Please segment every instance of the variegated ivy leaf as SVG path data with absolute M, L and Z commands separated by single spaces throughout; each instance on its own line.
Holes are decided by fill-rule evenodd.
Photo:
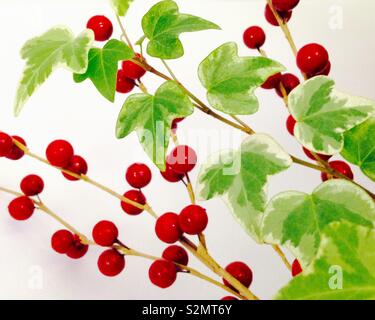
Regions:
M 148 155 L 161 171 L 165 171 L 165 158 L 170 138 L 171 125 L 174 119 L 179 118 L 186 117 L 193 113 L 193 105 L 189 98 L 176 82 L 168 81 L 159 87 L 154 96 L 144 93 L 138 94 L 134 94 L 128 97 L 124 104 L 117 120 L 116 132 L 117 138 L 124 138 L 135 130 L 138 134 L 139 140 Z
M 142 20 L 142 27 L 145 35 L 149 40 L 147 48 L 148 54 L 154 57 L 165 59 L 175 59 L 183 56 L 184 52 L 183 46 L 179 38 L 181 33 L 198 31 L 210 29 L 220 29 L 220 27 L 211 22 L 195 16 L 186 14 L 181 14 L 177 5 L 173 0 L 164 0 L 154 5 L 145 15 Z
M 358 165 L 364 173 L 371 179 L 375 182 L 375 117 L 372 117 L 365 122 L 361 124 L 346 132 L 344 136 L 344 147 L 341 154 L 344 158 L 354 164 Z
M 311 79 L 302 84 L 292 91 L 289 96 L 289 110 L 297 122 L 294 131 L 296 137 L 307 149 L 324 154 L 334 154 L 340 152 L 343 147 L 343 134 L 355 126 L 363 122 L 371 116 L 375 111 L 375 102 L 364 98 L 349 95 L 336 90 L 334 81 L 324 76 L 319 76 Z
M 198 72 L 201 83 L 207 90 L 207 98 L 212 107 L 227 114 L 236 115 L 252 114 L 258 111 L 259 106 L 258 99 L 253 92 L 266 81 L 271 76 L 279 72 L 285 70 L 283 66 L 277 62 L 264 57 L 239 57 L 236 43 L 231 42 L 223 45 L 216 49 L 206 58 L 202 62 L 199 67 Z
M 317 187 L 311 195 L 300 192 L 291 191 L 282 193 L 274 197 L 269 203 L 265 212 L 262 228 L 264 241 L 271 244 L 285 245 L 296 256 L 305 268 L 316 256 L 316 255 L 322 240 L 322 231 L 329 223 L 337 221 L 347 221 L 355 224 L 372 228 L 375 221 L 375 207 L 374 202 L 370 196 L 362 189 L 352 183 L 345 180 L 330 180 Z
M 130 4 L 134 1 L 132 0 L 111 0 L 111 3 L 118 16 L 125 16 L 130 6 Z
M 76 37 L 73 34 L 68 28 L 62 27 L 55 27 L 40 36 L 27 41 L 21 50 L 21 55 L 22 59 L 26 60 L 26 65 L 17 91 L 14 109 L 16 116 L 20 113 L 24 105 L 29 98 L 41 84 L 43 84 L 46 80 L 57 67 L 63 66 L 74 72 L 81 73 L 86 71 L 88 64 L 88 52 L 91 47 L 94 37 L 92 30 L 86 30 Z
M 316 260 L 300 275 L 292 280 L 283 288 L 279 292 L 276 297 L 277 299 L 288 300 L 375 300 L 375 231 L 370 229 L 353 224 L 334 222 L 324 229 L 322 236 L 322 244 Z
M 258 242 L 262 242 L 260 228 L 261 218 L 267 201 L 266 186 L 269 177 L 285 170 L 293 163 L 290 157 L 270 136 L 263 134 L 254 134 L 242 142 L 240 150 L 236 152 L 228 152 L 222 153 L 209 159 L 207 164 L 200 171 L 197 190 L 200 198 L 203 200 L 207 200 L 217 197 L 222 197 L 228 205 L 232 213 L 248 234 Z

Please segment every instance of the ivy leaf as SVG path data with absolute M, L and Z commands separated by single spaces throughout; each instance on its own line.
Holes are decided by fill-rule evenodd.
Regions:
M 292 115 L 297 121 L 294 131 L 296 138 L 308 149 L 319 153 L 328 154 L 334 154 L 340 152 L 343 147 L 343 134 L 366 120 L 375 112 L 375 102 L 361 97 L 356 97 L 338 91 L 334 88 L 335 82 L 324 76 L 319 76 L 311 79 L 302 84 L 292 91 L 289 97 L 289 109 Z
M 293 163 L 290 157 L 270 136 L 263 134 L 254 134 L 242 142 L 240 150 L 236 152 L 229 152 L 222 153 L 213 157 L 209 160 L 207 165 L 202 168 L 199 176 L 197 189 L 199 196 L 202 200 L 208 200 L 219 196 L 223 198 L 228 205 L 232 213 L 248 234 L 254 238 L 257 242 L 261 242 L 260 224 L 262 215 L 264 211 L 267 199 L 266 192 L 266 185 L 269 177 L 287 169 Z
M 62 27 L 56 27 L 49 30 L 40 36 L 34 38 L 26 42 L 21 51 L 21 55 L 22 59 L 26 60 L 26 65 L 17 91 L 14 109 L 15 115 L 19 115 L 26 102 L 39 86 L 45 82 L 46 80 L 57 67 L 62 66 L 73 72 L 83 73 L 87 68 L 88 64 L 88 52 L 94 40 L 94 36 L 92 30 L 86 30 L 76 37 L 72 33 L 68 28 Z
M 142 26 L 145 36 L 150 40 L 147 47 L 147 51 L 150 56 L 165 59 L 174 59 L 182 57 L 184 53 L 183 45 L 179 39 L 179 34 L 187 32 L 192 32 L 210 29 L 220 29 L 220 27 L 213 23 L 198 17 L 191 15 L 179 13 L 179 9 L 176 3 L 171 0 L 165 0 L 154 5 L 146 14 L 142 20 Z
M 375 182 L 375 118 L 373 117 L 360 125 L 355 127 L 349 131 L 346 132 L 344 136 L 344 148 L 341 153 L 344 158 L 350 162 L 359 166 L 363 172 L 367 176 Z
M 274 197 L 269 203 L 265 212 L 262 229 L 265 243 L 284 245 L 288 247 L 304 266 L 309 265 L 316 255 L 322 240 L 322 231 L 329 223 L 337 221 L 347 221 L 358 225 L 373 228 L 375 219 L 375 206 L 371 197 L 361 188 L 348 181 L 335 179 L 327 181 L 316 188 L 311 195 L 300 192 L 284 192 Z
M 111 0 L 112 7 L 114 8 L 117 15 L 120 16 L 125 16 L 130 6 L 130 4 L 134 1 L 132 0 Z
M 295 278 L 285 287 L 281 289 L 276 297 L 277 299 L 304 300 L 375 300 L 375 231 L 367 228 L 358 226 L 354 224 L 336 222 L 331 224 L 325 228 L 322 238 L 322 245 L 319 251 L 317 259 L 302 274 Z
M 92 48 L 89 52 L 89 64 L 85 73 L 81 74 L 74 74 L 74 80 L 78 83 L 90 78 L 97 89 L 105 98 L 112 102 L 114 102 L 115 97 L 116 83 L 118 67 L 118 61 L 131 59 L 134 55 L 133 51 L 126 45 L 123 42 L 113 39 L 108 41 L 102 49 L 98 48 Z
M 161 171 L 165 171 L 165 157 L 169 142 L 172 121 L 177 118 L 186 117 L 193 113 L 194 108 L 192 103 L 189 98 L 176 82 L 172 81 L 168 81 L 159 87 L 154 96 L 145 93 L 139 94 L 134 94 L 128 97 L 120 112 L 117 123 L 116 132 L 117 138 L 124 138 L 135 130 L 138 134 L 139 140 L 148 155 Z
M 212 107 L 227 114 L 236 115 L 253 114 L 258 110 L 259 106 L 258 100 L 254 94 L 255 89 L 262 85 L 269 77 L 285 69 L 281 64 L 265 57 L 239 57 L 236 43 L 231 42 L 223 45 L 216 49 L 200 64 L 198 72 L 201 83 L 207 90 L 207 94 L 208 100 Z

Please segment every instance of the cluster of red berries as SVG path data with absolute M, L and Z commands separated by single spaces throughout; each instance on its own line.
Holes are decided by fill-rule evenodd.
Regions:
M 66 254 L 70 258 L 75 259 L 79 259 L 83 257 L 87 253 L 88 249 L 88 245 L 83 243 L 79 236 L 74 234 L 68 230 L 62 229 L 54 233 L 51 238 L 51 246 L 57 253 L 62 254 Z
M 299 1 L 300 0 L 272 0 L 272 4 L 277 13 L 285 24 L 287 22 L 291 19 L 292 15 L 292 10 L 298 5 Z M 265 17 L 268 22 L 272 25 L 275 26 L 279 26 L 279 24 L 270 6 L 267 3 L 265 10 Z
M 11 136 L 3 132 L 0 132 L 0 157 L 5 157 L 11 160 L 17 160 L 21 159 L 24 155 L 24 152 L 13 142 L 16 141 L 25 146 L 26 146 L 26 143 L 24 139 L 18 136 Z

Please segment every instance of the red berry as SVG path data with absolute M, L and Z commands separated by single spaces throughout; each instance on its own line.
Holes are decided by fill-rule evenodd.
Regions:
M 99 256 L 97 264 L 99 269 L 102 274 L 109 277 L 113 277 L 121 273 L 125 267 L 125 260 L 124 256 L 119 253 L 115 250 L 114 249 L 110 249 L 105 251 Z
M 111 36 L 113 32 L 113 26 L 110 20 L 106 17 L 102 15 L 96 15 L 89 19 L 88 23 L 87 24 L 87 28 L 93 30 L 95 35 L 95 40 L 98 41 L 104 41 L 108 40 Z
M 288 73 L 282 75 L 281 82 L 285 90 L 287 95 L 300 84 L 300 81 L 295 75 Z M 280 85 L 276 87 L 276 91 L 279 96 L 283 98 L 283 94 L 281 90 L 281 85 Z
M 131 200 L 140 204 L 141 205 L 145 205 L 146 203 L 146 199 L 142 192 L 138 190 L 128 190 L 124 195 L 127 199 Z M 141 214 L 143 210 L 136 207 L 131 204 L 121 201 L 121 206 L 124 212 L 130 215 L 136 215 Z
M 58 167 L 64 168 L 68 166 L 73 158 L 74 152 L 72 145 L 68 142 L 64 140 L 56 140 L 49 144 L 46 151 L 46 156 L 51 165 Z
M 129 78 L 130 79 L 137 80 L 144 76 L 144 75 L 146 72 L 146 70 L 137 64 L 129 60 L 122 62 L 122 69 L 124 73 L 125 77 Z M 140 60 L 142 59 L 141 55 L 137 53 L 135 59 Z
M 272 3 L 275 9 L 282 12 L 286 12 L 291 10 L 293 9 L 298 5 L 299 1 L 300 0 L 272 0 Z
M 169 244 L 174 243 L 179 240 L 182 234 L 182 232 L 179 225 L 178 216 L 177 214 L 170 212 L 168 212 L 159 217 L 156 222 L 155 227 L 155 231 L 158 238 L 162 241 Z
M 173 171 L 174 171 L 180 174 L 185 174 L 191 171 L 195 167 L 197 160 L 197 156 L 194 150 L 191 148 L 185 145 L 182 145 L 175 147 L 167 158 L 167 165 L 169 165 Z
M 71 246 L 73 245 L 74 241 L 74 237 L 72 233 L 70 231 L 66 230 L 60 230 L 56 232 L 52 235 L 51 241 L 51 245 L 54 251 L 55 251 L 60 254 L 66 254 Z
M 278 73 L 270 77 L 265 81 L 261 87 L 264 89 L 274 89 L 278 87 L 282 77 L 282 74 L 280 73 Z
M 24 155 L 24 153 L 14 142 L 12 145 L 11 151 L 5 157 L 11 160 L 17 160 L 21 159 Z M 12 136 L 12 138 L 26 147 L 26 143 L 24 139 L 18 136 Z
M 253 279 L 253 275 L 252 271 L 245 263 L 237 261 L 230 264 L 224 269 L 229 273 L 246 287 L 248 288 L 251 284 Z M 224 284 L 229 287 L 232 288 L 232 287 L 224 278 L 223 280 Z
M 157 286 L 164 289 L 165 288 L 169 287 L 175 282 L 177 275 L 177 270 L 175 266 L 172 262 L 164 260 L 157 260 L 152 263 L 152 264 L 149 269 L 149 277 L 152 283 Z
M 295 259 L 292 264 L 292 276 L 294 277 L 298 275 L 303 271 L 301 266 L 298 260 L 296 259 Z
M 67 254 L 67 256 L 73 259 L 78 259 L 82 257 L 87 253 L 88 249 L 88 245 L 82 243 L 78 235 L 74 235 L 74 239 L 72 244 L 69 248 L 66 254 Z
M 176 131 L 178 127 L 178 123 L 179 123 L 185 119 L 186 118 L 178 118 L 174 119 L 171 125 L 171 129 L 173 132 L 177 132 Z
M 172 167 L 167 163 L 166 165 L 166 169 L 163 173 L 161 170 L 161 176 L 162 174 L 163 178 L 169 182 L 173 183 L 178 182 L 182 180 L 184 176 L 184 174 L 176 173 L 178 172 L 173 171 Z
M 133 79 L 128 78 L 123 70 L 118 70 L 117 77 L 116 87 L 116 91 L 120 93 L 127 93 L 131 92 L 134 88 L 135 87 L 135 83 Z
M 354 175 L 352 171 L 350 166 L 345 162 L 341 161 L 332 161 L 328 163 L 330 167 L 334 169 L 344 175 L 348 178 L 352 180 L 354 177 Z M 325 172 L 322 172 L 321 177 L 322 181 L 326 181 L 329 179 L 329 175 Z
M 200 233 L 204 231 L 207 226 L 208 222 L 208 217 L 205 209 L 197 205 L 189 205 L 182 210 L 179 216 L 179 224 L 182 231 L 186 233 L 191 235 L 195 235 Z
M 251 49 L 258 49 L 264 45 L 266 38 L 266 36 L 262 28 L 258 26 L 252 26 L 245 30 L 244 34 L 243 35 L 243 40 L 246 46 Z
M 135 163 L 128 167 L 128 168 L 126 172 L 126 179 L 129 184 L 134 188 L 138 188 L 138 189 L 142 188 L 146 186 L 150 183 L 152 176 L 152 175 L 151 171 L 147 165 L 140 163 Z
M 328 76 L 331 70 L 331 64 L 329 60 L 327 64 L 320 72 L 319 72 L 315 74 L 307 75 L 309 79 L 310 78 L 317 76 Z
M 44 183 L 42 179 L 37 175 L 27 175 L 21 182 L 20 187 L 23 193 L 27 196 L 34 196 L 39 194 L 43 191 L 44 187 Z
M 289 133 L 293 136 L 294 136 L 294 129 L 296 124 L 296 120 L 294 119 L 292 115 L 289 115 L 286 122 L 286 126 Z
M 3 132 L 0 132 L 0 157 L 4 157 L 8 155 L 11 152 L 13 144 L 12 137 L 7 134 Z
M 69 164 L 65 169 L 74 173 L 78 175 L 83 175 L 87 174 L 88 170 L 88 166 L 86 161 L 83 157 L 76 155 L 74 155 L 71 160 Z M 63 176 L 67 179 L 71 181 L 76 181 L 81 180 L 69 174 L 62 172 Z
M 220 299 L 223 301 L 227 301 L 238 300 L 236 297 L 228 296 L 226 296 Z
M 297 64 L 300 70 L 308 75 L 313 75 L 318 73 L 325 69 L 329 61 L 329 56 L 327 50 L 322 46 L 316 43 L 312 43 L 307 45 L 300 49 L 297 55 Z
M 26 220 L 30 218 L 34 212 L 35 208 L 34 204 L 32 200 L 26 196 L 21 196 L 11 201 L 8 207 L 8 210 L 10 214 L 14 219 L 19 220 Z
M 317 161 L 317 160 L 314 156 L 309 150 L 304 147 L 303 146 L 303 150 L 307 157 L 311 159 L 312 160 Z M 328 161 L 332 156 L 333 155 L 326 155 L 317 153 L 316 155 L 322 160 L 324 161 Z
M 118 234 L 118 229 L 115 224 L 109 221 L 104 220 L 99 222 L 94 226 L 92 233 L 93 237 L 93 238 L 96 243 L 101 246 L 112 246 L 115 241 L 117 240 Z
M 266 5 L 265 12 L 265 17 L 268 22 L 272 25 L 275 26 L 279 26 L 278 22 L 269 5 Z M 280 17 L 284 22 L 285 23 L 289 21 L 292 15 L 292 11 L 283 12 L 279 11 L 277 11 Z
M 174 245 L 167 247 L 163 252 L 162 257 L 166 260 L 185 266 L 189 265 L 188 264 L 189 259 L 188 254 L 185 249 L 181 247 L 176 245 Z

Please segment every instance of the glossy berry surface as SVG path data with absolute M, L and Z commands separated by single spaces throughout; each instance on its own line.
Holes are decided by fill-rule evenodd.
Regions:
M 243 35 L 243 40 L 246 46 L 251 49 L 258 49 L 264 45 L 266 38 L 266 37 L 265 33 L 261 27 L 257 26 L 252 26 L 245 30 L 244 34 Z
M 112 246 L 117 239 L 118 237 L 118 229 L 114 223 L 110 221 L 103 220 L 103 221 L 98 222 L 94 227 L 92 233 L 93 239 L 98 245 L 103 246 Z
M 286 12 L 291 10 L 295 8 L 298 4 L 300 0 L 272 0 L 272 3 L 275 9 L 282 12 Z
M 197 205 L 189 205 L 183 209 L 178 217 L 179 224 L 182 231 L 188 234 L 192 235 L 196 235 L 204 231 L 207 226 L 208 222 L 208 217 L 205 209 Z
M 176 245 L 173 245 L 168 247 L 163 251 L 162 256 L 164 259 L 182 265 L 187 266 L 189 261 L 188 253 L 185 249 L 181 247 Z
M 151 170 L 150 170 L 148 166 L 142 163 L 135 163 L 128 167 L 128 168 L 126 172 L 126 179 L 129 184 L 134 188 L 138 188 L 138 189 L 142 188 L 146 186 L 151 182 L 152 176 Z
M 289 133 L 293 136 L 294 136 L 294 129 L 296 124 L 296 120 L 294 119 L 292 115 L 289 115 L 286 122 L 286 127 Z
M 245 263 L 238 261 L 230 264 L 224 269 L 229 273 L 246 287 L 248 288 L 251 284 L 253 279 L 253 275 L 252 271 Z M 224 284 L 227 286 L 232 288 L 232 287 L 224 278 L 223 280 Z
M 114 249 L 110 249 L 105 251 L 99 256 L 97 264 L 100 272 L 104 275 L 109 277 L 113 277 L 116 276 L 122 272 L 125 267 L 125 260 L 124 256 L 119 253 L 115 250 Z
M 176 147 L 175 147 L 167 158 L 167 165 L 169 165 L 174 172 L 181 174 L 185 174 L 191 171 L 195 167 L 197 160 L 197 156 L 195 152 L 191 147 L 185 145 L 181 145 Z
M 230 296 L 226 296 L 220 299 L 223 301 L 231 301 L 238 300 L 236 297 Z
M 74 236 L 70 231 L 66 230 L 60 230 L 56 232 L 55 232 L 51 238 L 51 245 L 54 251 L 55 251 L 60 254 L 66 254 L 71 246 L 73 245 L 74 241 Z
M 313 75 L 318 73 L 325 69 L 329 61 L 329 56 L 327 51 L 324 47 L 316 43 L 312 43 L 307 45 L 300 49 L 297 55 L 297 64 L 300 70 L 308 75 Z
M 146 199 L 142 192 L 138 190 L 128 190 L 123 196 L 130 200 L 138 203 L 142 205 L 146 205 Z M 128 203 L 121 201 L 121 206 L 124 212 L 130 215 L 136 215 L 141 214 L 143 210 L 132 205 Z
M 11 201 L 8 207 L 8 210 L 11 216 L 15 219 L 20 221 L 29 219 L 32 215 L 34 212 L 35 208 L 34 204 L 32 200 L 26 196 L 21 196 Z
M 130 79 L 137 80 L 144 76 L 146 72 L 147 71 L 137 64 L 129 60 L 122 62 L 122 69 L 124 73 L 125 77 L 129 78 Z M 137 54 L 135 58 L 140 60 L 142 58 L 140 54 Z
M 83 244 L 80 239 L 79 236 L 75 235 L 74 234 L 74 239 L 72 244 L 69 248 L 66 254 L 67 254 L 67 256 L 73 259 L 79 259 L 81 258 L 87 253 L 88 249 L 88 245 Z
M 42 178 L 37 175 L 29 175 L 25 177 L 24 177 L 21 182 L 20 187 L 25 196 L 34 196 L 39 194 L 43 192 L 44 187 L 44 183 L 42 179 Z
M 272 25 L 275 26 L 279 26 L 278 22 L 269 5 L 266 5 L 265 12 L 265 17 L 268 22 Z M 280 17 L 284 22 L 288 22 L 291 18 L 292 14 L 292 11 L 288 11 L 284 12 L 278 11 L 278 13 Z
M 69 166 L 74 154 L 74 151 L 72 146 L 68 141 L 64 140 L 56 140 L 49 144 L 49 145 L 46 150 L 46 155 L 47 159 L 51 165 L 58 167 L 64 168 L 68 166 Z
M 287 73 L 282 75 L 281 80 L 279 86 L 276 87 L 276 91 L 279 96 L 283 98 L 283 94 L 281 90 L 281 84 L 282 84 L 285 90 L 287 95 L 289 95 L 291 91 L 297 87 L 300 83 L 300 80 L 294 75 L 290 73 Z
M 160 287 L 161 288 L 167 288 L 171 286 L 175 281 L 177 276 L 177 271 L 176 267 L 172 262 L 164 260 L 157 260 L 152 263 L 152 264 L 149 269 L 149 278 L 152 283 L 156 286 Z
M 314 156 L 309 150 L 304 147 L 303 146 L 303 150 L 307 157 L 311 159 L 312 160 L 317 161 L 317 160 Z M 330 155 L 326 155 L 317 153 L 316 155 L 322 160 L 324 161 L 328 161 L 332 156 Z
M 128 78 L 123 70 L 119 70 L 117 74 L 116 91 L 120 93 L 127 93 L 131 92 L 134 88 L 135 87 L 135 83 L 133 79 Z
M 337 171 L 342 174 L 346 176 L 347 178 L 351 179 L 355 178 L 350 166 L 346 163 L 346 162 L 338 160 L 337 161 L 333 161 L 329 162 L 329 166 Z M 326 172 L 322 172 L 321 177 L 322 181 L 327 181 L 330 177 Z
M 71 160 L 69 164 L 65 169 L 74 173 L 78 175 L 86 175 L 88 171 L 88 165 L 85 159 L 82 157 L 78 155 L 74 155 Z M 71 181 L 76 181 L 81 180 L 67 173 L 63 172 L 63 176 L 67 179 Z
M 174 183 L 178 182 L 182 180 L 184 176 L 184 174 L 176 173 L 178 172 L 173 171 L 172 167 L 167 163 L 166 165 L 166 169 L 165 171 L 161 171 L 161 176 L 162 174 L 163 178 L 169 182 Z
M 303 271 L 301 266 L 298 260 L 296 259 L 295 259 L 292 264 L 292 276 L 294 277 L 298 275 Z
M 14 143 L 12 143 L 12 147 L 10 151 L 5 157 L 11 160 L 17 160 L 21 159 L 24 155 L 24 152 Z M 12 138 L 20 143 L 25 146 L 26 146 L 26 143 L 24 139 L 18 136 L 12 136 Z
M 162 241 L 166 243 L 170 244 L 174 243 L 179 240 L 182 234 L 181 227 L 180 229 L 178 215 L 174 213 L 170 212 L 168 212 L 159 217 L 156 222 L 155 227 L 155 232 L 158 238 Z
M 106 17 L 102 15 L 96 15 L 89 19 L 87 23 L 87 28 L 93 30 L 95 36 L 95 40 L 98 41 L 104 41 L 108 40 L 111 36 L 113 32 L 113 26 L 110 20 Z
M 0 157 L 4 157 L 8 155 L 10 152 L 12 148 L 13 144 L 12 137 L 7 134 L 3 132 L 0 132 Z
M 261 87 L 264 89 L 274 89 L 278 87 L 280 83 L 282 76 L 281 72 L 276 74 L 270 77 L 263 83 Z

